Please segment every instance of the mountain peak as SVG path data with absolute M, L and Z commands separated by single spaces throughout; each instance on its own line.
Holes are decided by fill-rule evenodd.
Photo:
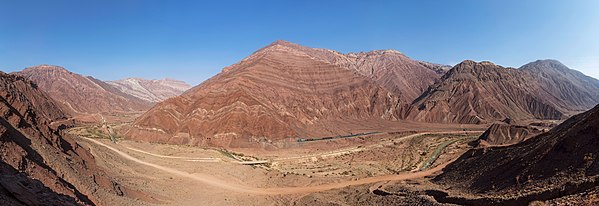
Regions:
M 277 40 L 273 42 L 269 45 L 281 45 L 285 46 L 290 45 L 297 45 L 297 44 L 284 40 Z
M 565 71 L 570 70 L 570 69 L 559 61 L 558 60 L 550 59 L 547 59 L 543 60 L 537 60 L 533 62 L 531 62 L 521 67 L 520 68 L 520 69 L 534 71 L 539 71 L 554 70 Z
M 456 65 L 447 72 L 447 74 L 468 73 L 474 73 L 472 72 L 478 73 L 478 71 L 482 71 L 488 69 L 504 68 L 504 67 L 497 65 L 492 62 L 488 61 L 484 61 L 478 62 L 471 60 L 465 60 L 460 63 Z
M 24 71 L 49 71 L 56 72 L 71 73 L 71 72 L 63 67 L 54 65 L 43 64 L 41 65 L 40 65 L 29 67 L 23 70 Z

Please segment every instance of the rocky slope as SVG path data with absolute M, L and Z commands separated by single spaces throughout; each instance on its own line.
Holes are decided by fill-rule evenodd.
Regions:
M 70 72 L 62 67 L 47 65 L 42 65 L 27 68 L 16 73 L 34 82 L 40 88 L 46 92 L 67 110 L 71 110 L 75 113 L 121 112 L 122 111 L 140 111 L 148 109 L 151 105 L 151 103 L 121 92 L 114 87 L 102 81 Z
M 191 86 L 185 82 L 171 79 L 152 80 L 148 80 L 139 78 L 128 78 L 123 80 L 111 81 L 106 82 L 118 89 L 122 92 L 129 95 L 133 96 L 146 101 L 156 103 L 181 94 L 185 91 L 191 88 Z
M 515 125 L 503 123 L 495 123 L 488 128 L 479 138 L 477 142 L 478 146 L 502 146 L 515 144 L 542 133 L 542 131 L 538 129 L 529 126 Z
M 392 50 L 377 50 L 377 51 L 354 53 L 350 53 L 341 58 L 335 59 L 332 63 L 356 70 L 380 85 L 384 88 L 392 92 L 404 102 L 410 103 L 425 91 L 431 85 L 440 78 L 444 71 L 444 66 L 417 61 L 411 59 L 398 51 Z
M 413 120 L 420 121 L 442 123 L 490 123 L 508 118 L 517 121 L 533 119 L 560 119 L 587 110 L 599 102 L 599 91 L 597 87 L 599 81 L 567 67 L 555 60 L 540 60 L 527 64 L 519 69 L 505 68 L 489 62 L 483 62 L 465 61 L 455 66 L 443 76 L 439 82 L 433 85 L 417 99 L 402 117 Z
M 578 71 L 570 69 L 558 61 L 554 60 L 539 60 L 520 67 L 520 70 L 527 72 L 533 79 L 532 81 L 536 82 L 540 85 L 538 93 L 547 94 L 546 98 L 562 111 L 573 113 L 578 113 L 589 109 L 599 103 L 599 80 L 587 76 Z
M 361 74 L 391 92 L 403 102 L 410 103 L 423 92 L 432 84 L 441 77 L 442 74 L 448 70 L 448 66 L 413 60 L 400 52 L 395 50 L 378 50 L 367 52 L 357 52 L 344 54 L 333 50 L 317 48 L 311 48 L 280 40 L 272 44 L 282 45 L 293 50 L 300 51 L 311 58 L 352 70 L 358 71 Z
M 6 74 L 0 71 L 0 201 L 9 205 L 91 205 L 100 202 L 97 195 L 102 194 L 123 195 L 122 188 L 105 176 L 103 172 L 96 167 L 94 158 L 89 152 L 81 147 L 72 139 L 62 135 L 59 129 L 64 128 L 64 124 L 56 128 L 49 126 L 52 121 L 65 119 L 68 117 L 54 101 L 35 84 L 20 76 Z
M 444 173 L 434 179 L 438 184 L 451 185 L 454 189 L 478 194 L 483 192 L 486 196 L 501 197 L 493 200 L 497 203 L 516 205 L 523 204 L 535 200 L 546 200 L 579 193 L 583 193 L 589 190 L 596 190 L 599 176 L 599 166 L 597 159 L 599 152 L 599 105 L 589 111 L 575 116 L 554 128 L 548 132 L 518 144 L 506 147 L 475 149 L 468 152 L 444 169 Z
M 405 114 L 405 118 L 419 121 L 443 123 L 468 123 L 472 124 L 489 123 L 507 118 L 516 120 L 537 119 L 561 119 L 569 110 L 556 106 L 563 103 L 567 105 L 567 99 L 551 98 L 549 93 L 542 89 L 542 84 L 536 82 L 532 74 L 511 68 L 506 68 L 487 62 L 465 61 L 455 66 L 442 77 L 441 81 L 431 87 L 413 103 L 411 108 Z
M 330 126 L 331 122 L 343 120 L 392 120 L 397 118 L 396 114 L 399 98 L 392 93 L 365 77 L 357 71 L 334 64 L 315 56 L 332 53 L 324 50 L 312 49 L 282 41 L 278 41 L 252 54 L 240 62 L 226 68 L 216 76 L 178 96 L 160 103 L 135 121 L 133 129 L 128 133 L 129 137 L 172 143 L 239 147 L 259 143 L 265 144 L 290 137 L 313 136 L 350 133 L 352 128 Z

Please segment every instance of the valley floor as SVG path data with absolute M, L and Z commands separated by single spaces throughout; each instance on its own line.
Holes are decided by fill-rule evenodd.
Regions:
M 329 199 L 327 194 L 333 194 L 338 198 L 345 197 L 336 193 L 353 193 L 375 199 L 381 194 L 377 189 L 394 182 L 416 181 L 421 186 L 430 185 L 425 177 L 436 174 L 447 164 L 468 149 L 467 143 L 481 132 L 448 131 L 446 132 L 426 132 L 411 134 L 389 134 L 372 138 L 364 137 L 359 145 L 348 143 L 340 148 L 325 150 L 299 151 L 285 153 L 277 151 L 272 152 L 243 153 L 244 150 L 234 151 L 201 148 L 193 146 L 171 145 L 120 140 L 115 144 L 107 138 L 90 138 L 81 136 L 77 138 L 79 143 L 90 150 L 99 165 L 124 186 L 141 192 L 130 201 L 118 203 L 124 205 L 269 205 L 311 204 L 305 201 L 321 202 Z M 359 204 L 359 200 L 351 199 L 337 200 L 352 205 Z M 315 148 L 304 144 L 305 148 Z M 435 202 L 429 197 L 427 201 Z M 104 203 L 110 205 L 115 203 Z

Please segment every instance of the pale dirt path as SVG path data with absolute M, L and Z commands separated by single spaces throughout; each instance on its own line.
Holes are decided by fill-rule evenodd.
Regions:
M 319 185 L 311 186 L 285 187 L 263 188 L 254 187 L 228 182 L 210 175 L 195 173 L 189 173 L 166 167 L 141 160 L 108 145 L 96 140 L 82 137 L 84 139 L 96 144 L 107 148 L 118 154 L 128 160 L 172 174 L 198 181 L 208 185 L 235 192 L 259 195 L 281 195 L 290 194 L 311 193 L 347 187 L 349 186 L 360 185 L 385 181 L 395 181 L 420 178 L 431 175 L 441 170 L 452 161 L 443 164 L 425 171 L 412 173 L 371 177 L 361 179 L 344 181 Z
M 146 154 L 152 156 L 161 158 L 174 159 L 180 159 L 188 161 L 194 161 L 199 162 L 203 161 L 212 162 L 219 162 L 223 160 L 220 158 L 206 157 L 202 158 L 198 157 L 191 157 L 175 156 L 171 156 L 156 154 L 145 151 L 131 147 L 125 146 L 124 147 L 128 149 L 139 153 Z

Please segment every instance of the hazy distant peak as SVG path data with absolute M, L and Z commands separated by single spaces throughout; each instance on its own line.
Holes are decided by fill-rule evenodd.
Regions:
M 126 94 L 131 95 L 140 99 L 151 102 L 159 102 L 164 100 L 178 95 L 182 93 L 192 87 L 184 81 L 166 78 L 162 79 L 155 79 L 149 80 L 141 78 L 127 78 L 120 80 L 106 82 Z

